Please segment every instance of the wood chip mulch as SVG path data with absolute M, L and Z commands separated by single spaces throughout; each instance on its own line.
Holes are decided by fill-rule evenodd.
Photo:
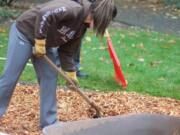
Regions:
M 142 95 L 135 93 L 128 92 L 122 91 L 116 92 L 110 92 L 106 93 L 98 92 L 84 92 L 90 99 L 95 101 L 97 105 L 101 107 L 104 112 L 104 117 L 109 116 L 122 115 L 132 113 L 139 113 L 143 112 L 150 113 L 155 113 L 175 116 L 180 117 L 180 100 L 174 100 L 176 99 L 154 97 L 146 95 Z M 0 132 L 7 133 L 11 135 L 41 135 L 42 133 L 39 127 L 39 90 L 38 86 L 32 85 L 34 86 L 24 85 L 18 85 L 15 90 L 8 109 L 6 113 L 0 120 Z M 92 109 L 88 105 L 77 93 L 70 91 L 65 91 L 61 89 L 57 90 L 58 105 L 58 112 L 59 120 L 64 121 L 73 121 L 77 120 L 88 119 L 92 117 Z

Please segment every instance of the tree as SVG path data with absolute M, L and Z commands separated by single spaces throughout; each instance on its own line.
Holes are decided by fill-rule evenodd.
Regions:
M 0 0 L 0 6 L 11 6 L 13 2 L 16 2 L 18 0 Z
M 180 0 L 162 0 L 166 3 L 164 4 L 170 5 L 174 5 L 178 8 L 180 8 Z

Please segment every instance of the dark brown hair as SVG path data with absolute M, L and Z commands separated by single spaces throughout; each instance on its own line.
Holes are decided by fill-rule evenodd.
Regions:
M 105 32 L 105 31 L 109 24 L 112 19 L 116 16 L 117 12 L 117 10 L 113 0 L 96 0 L 92 3 L 91 8 L 91 9 L 94 21 L 94 30 L 95 30 L 97 35 L 103 36 Z

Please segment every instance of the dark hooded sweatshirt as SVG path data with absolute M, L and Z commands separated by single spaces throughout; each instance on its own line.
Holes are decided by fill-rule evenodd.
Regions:
M 59 54 L 61 63 L 61 67 L 66 71 L 75 71 L 76 69 L 74 65 L 73 58 L 76 52 L 80 45 L 81 40 L 85 32 L 87 27 L 84 23 L 84 20 L 88 14 L 89 10 L 90 4 L 88 1 L 84 0 L 80 3 L 70 0 L 54 0 L 43 4 L 42 4 L 34 8 L 27 11 L 20 16 L 17 20 L 16 25 L 18 30 L 27 37 L 27 38 L 34 46 L 34 39 L 46 39 L 46 47 L 59 47 Z

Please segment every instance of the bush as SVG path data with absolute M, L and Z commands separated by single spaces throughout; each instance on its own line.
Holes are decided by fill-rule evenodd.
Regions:
M 0 0 L 0 6 L 11 6 L 12 4 L 13 3 L 17 1 L 18 0 Z
M 6 7 L 0 7 L 0 18 L 7 19 L 12 18 L 10 19 L 15 19 L 16 18 L 20 15 L 22 11 L 17 9 Z
M 167 5 L 174 5 L 178 8 L 180 8 L 180 0 L 163 0 L 163 2 Z

